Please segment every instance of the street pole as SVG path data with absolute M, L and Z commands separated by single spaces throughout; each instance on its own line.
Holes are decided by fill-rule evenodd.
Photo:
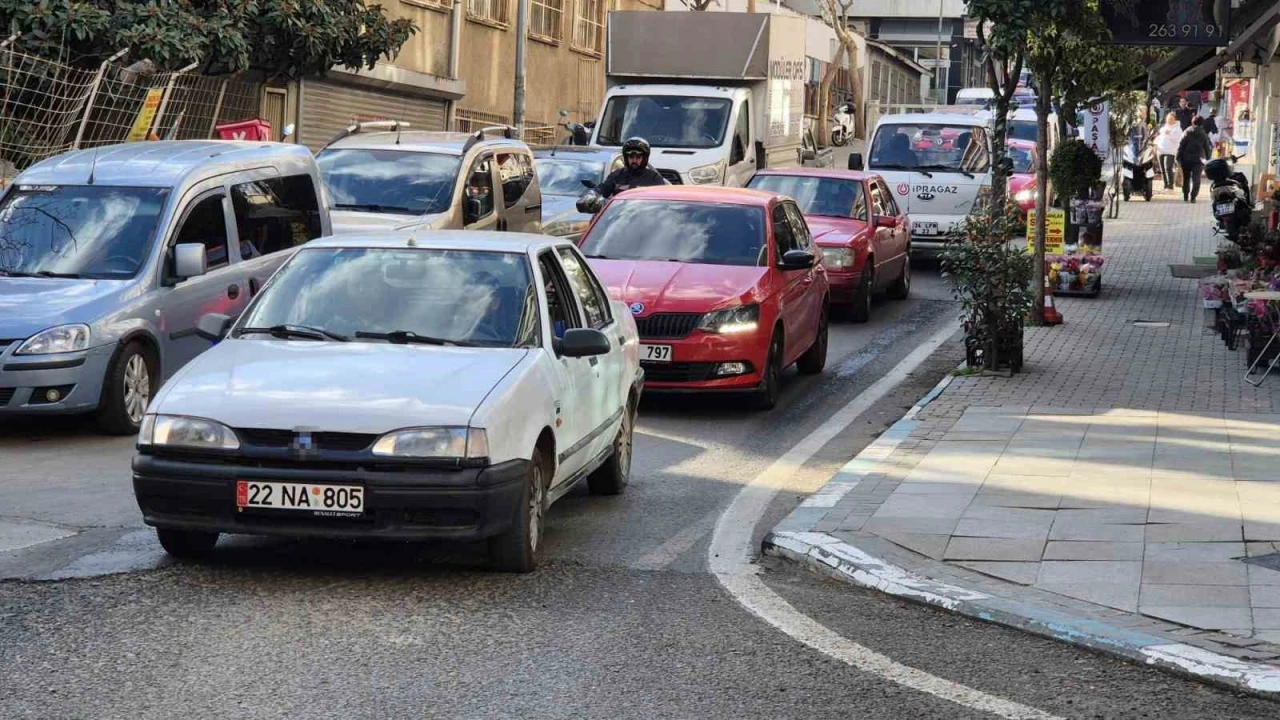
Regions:
M 941 52 L 943 27 L 944 5 L 945 0 L 939 0 L 938 33 L 934 68 L 935 72 L 936 87 L 935 89 L 938 94 L 938 104 L 946 104 L 946 87 L 941 85 L 942 79 L 942 61 Z
M 526 49 L 529 0 L 518 0 L 518 5 L 516 29 L 516 48 L 513 114 L 513 124 L 516 129 L 517 137 L 523 139 L 525 104 Z

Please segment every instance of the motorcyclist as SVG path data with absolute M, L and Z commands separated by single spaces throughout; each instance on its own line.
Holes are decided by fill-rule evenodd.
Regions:
M 651 152 L 649 143 L 641 137 L 632 137 L 623 142 L 622 151 L 624 166 L 613 172 L 594 189 L 606 199 L 620 192 L 636 187 L 656 186 L 669 184 L 661 175 L 648 164 Z

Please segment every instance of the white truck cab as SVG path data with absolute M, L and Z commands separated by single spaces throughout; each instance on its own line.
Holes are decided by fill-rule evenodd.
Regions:
M 868 170 L 880 174 L 894 192 L 897 204 L 909 214 L 912 224 L 912 253 L 934 256 L 945 243 L 949 232 L 986 201 L 991 191 L 990 136 L 987 121 L 979 114 L 947 113 L 919 113 L 882 116 L 876 127 L 866 164 Z M 850 169 L 863 170 L 862 155 L 850 155 Z

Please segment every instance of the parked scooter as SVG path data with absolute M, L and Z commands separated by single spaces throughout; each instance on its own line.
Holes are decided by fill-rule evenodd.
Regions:
M 586 123 L 569 123 L 567 120 L 569 114 L 567 110 L 562 110 L 558 113 L 562 119 L 561 126 L 565 127 L 569 134 L 564 144 L 571 145 L 584 146 L 589 145 L 591 132 L 595 125 L 595 121 L 589 121 Z
M 1247 227 L 1252 218 L 1253 206 L 1250 194 L 1248 177 L 1242 173 L 1234 171 L 1233 165 L 1241 156 L 1212 159 L 1204 166 L 1205 175 L 1211 181 L 1210 194 L 1214 216 L 1217 221 L 1214 234 L 1225 233 L 1232 242 L 1237 242 L 1241 229 Z
M 1157 157 L 1154 146 L 1148 143 L 1141 152 L 1140 157 L 1135 158 L 1131 147 L 1126 145 L 1123 152 L 1123 175 L 1122 192 L 1125 201 L 1130 201 L 1131 195 L 1141 194 L 1146 201 L 1150 202 L 1152 198 L 1156 173 Z
M 839 106 L 833 116 L 833 125 L 831 129 L 831 141 L 834 146 L 844 146 L 849 140 L 854 130 L 854 121 L 852 105 L 846 103 Z

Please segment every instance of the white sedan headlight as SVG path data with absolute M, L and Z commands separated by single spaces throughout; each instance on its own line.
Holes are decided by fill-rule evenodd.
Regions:
M 724 166 L 723 162 L 719 162 L 709 165 L 697 167 L 689 171 L 689 177 L 692 183 L 697 184 L 713 184 L 720 183 L 723 178 Z
M 854 265 L 854 254 L 851 248 L 842 248 L 824 247 L 822 249 L 824 265 L 829 268 L 839 270 L 852 268 Z
M 158 446 L 197 449 L 232 450 L 240 449 L 240 442 L 235 432 L 224 424 L 208 419 L 184 416 L 148 414 L 144 418 L 138 438 L 138 446 Z
M 1019 202 L 1027 202 L 1037 198 L 1038 191 L 1034 189 L 1024 189 L 1015 194 L 1015 200 Z
M 29 338 L 15 351 L 15 355 L 37 355 L 61 353 L 83 350 L 88 347 L 90 331 L 88 325 L 79 324 L 74 324 L 54 327 L 43 331 Z
M 419 427 L 399 430 L 388 433 L 379 438 L 372 448 L 372 453 L 377 456 L 392 457 L 454 459 L 478 459 L 488 457 L 489 452 L 486 431 L 482 429 L 457 427 Z

